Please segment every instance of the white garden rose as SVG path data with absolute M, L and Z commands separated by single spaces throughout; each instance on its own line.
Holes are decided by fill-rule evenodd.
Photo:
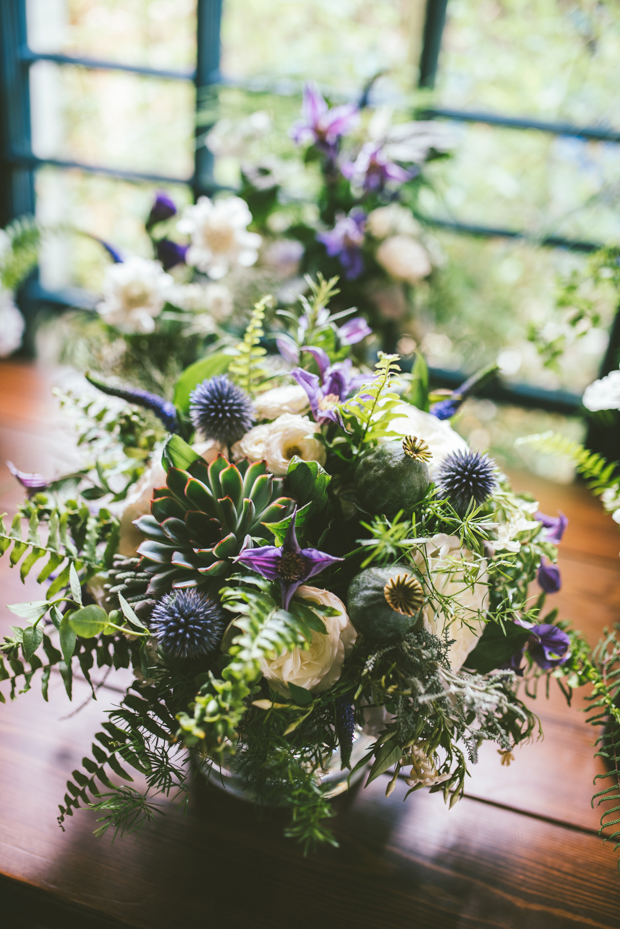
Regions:
M 245 457 L 251 460 L 265 460 L 270 471 L 277 476 L 284 476 L 287 472 L 290 460 L 295 456 L 307 461 L 313 460 L 323 465 L 326 459 L 326 452 L 323 443 L 315 437 L 320 431 L 319 425 L 302 416 L 286 413 L 281 415 L 271 423 L 257 426 L 252 429 L 231 449 L 235 461 Z
M 265 419 L 272 420 L 284 413 L 299 415 L 309 411 L 309 402 L 307 393 L 299 384 L 293 384 L 271 389 L 255 398 L 254 405 L 258 419 Z
M 144 538 L 137 528 L 133 524 L 134 520 L 151 513 L 151 505 L 154 489 L 165 486 L 166 482 L 166 471 L 158 459 L 140 478 L 132 491 L 126 498 L 123 509 L 120 515 L 120 528 L 118 552 L 125 557 L 133 557 Z M 193 445 L 193 450 L 202 457 L 209 465 L 222 452 L 221 446 L 212 439 Z
M 393 410 L 393 418 L 390 422 L 390 428 L 404 437 L 410 435 L 418 437 L 426 442 L 433 458 L 428 462 L 429 472 L 432 480 L 439 466 L 447 455 L 459 451 L 464 452 L 468 450 L 467 442 L 460 436 L 454 430 L 447 420 L 440 420 L 436 417 L 417 408 L 410 404 L 402 403 Z
M 385 239 L 378 248 L 376 252 L 376 258 L 379 264 L 394 278 L 415 285 L 430 274 L 432 267 L 428 253 L 424 247 L 411 235 L 403 234 L 397 234 Z
M 98 304 L 97 309 L 104 321 L 127 333 L 151 333 L 155 327 L 154 319 L 159 315 L 168 299 L 172 299 L 174 283 L 173 278 L 165 272 L 159 262 L 134 256 L 121 263 L 116 263 L 107 267 L 105 277 L 103 291 L 104 300 Z
M 23 316 L 14 302 L 13 296 L 10 291 L 3 289 L 0 284 L 0 357 L 6 357 L 10 355 L 21 346 L 25 325 Z
M 383 239 L 395 234 L 414 236 L 421 234 L 421 226 L 409 210 L 396 202 L 386 206 L 379 207 L 369 213 L 367 220 L 366 229 L 374 238 Z
M 452 671 L 458 672 L 477 643 L 485 628 L 484 616 L 488 605 L 488 578 L 485 561 L 478 563 L 478 570 L 474 578 L 471 569 L 473 554 L 462 545 L 458 537 L 439 534 L 423 543 L 425 552 L 418 552 L 415 559 L 421 572 L 428 600 L 423 609 L 423 623 L 426 630 L 441 638 L 445 629 L 449 630 L 449 638 L 455 640 L 449 649 L 448 658 Z M 450 598 L 450 612 L 441 596 Z
M 271 658 L 263 658 L 261 664 L 263 674 L 270 682 L 272 688 L 286 695 L 289 682 L 310 691 L 319 692 L 325 691 L 339 679 L 343 663 L 353 647 L 357 634 L 348 616 L 345 606 L 341 600 L 329 591 L 308 586 L 300 586 L 295 595 L 309 601 L 338 610 L 338 615 L 322 617 L 326 628 L 326 634 L 313 632 L 310 647 L 306 650 L 298 648 L 285 652 L 282 656 Z
M 209 275 L 212 279 L 217 280 L 225 276 L 233 265 L 248 267 L 255 264 L 262 239 L 259 235 L 248 231 L 247 227 L 253 219 L 246 202 L 238 197 L 233 196 L 215 201 L 205 197 L 200 197 L 195 205 L 187 207 L 177 227 L 179 231 L 192 237 L 186 256 L 186 263 Z

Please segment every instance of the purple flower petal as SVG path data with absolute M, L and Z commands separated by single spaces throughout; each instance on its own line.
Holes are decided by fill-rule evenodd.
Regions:
M 282 558 L 282 549 L 274 546 L 263 546 L 256 548 L 249 548 L 242 551 L 234 560 L 260 574 L 264 577 L 271 580 L 275 580 L 281 578 L 278 569 L 279 563 Z
M 300 353 L 296 344 L 287 336 L 277 336 L 275 340 L 280 355 L 290 364 L 298 364 L 300 359 Z
M 184 264 L 189 245 L 181 245 L 171 240 L 165 238 L 160 240 L 156 244 L 156 251 L 158 260 L 160 261 L 165 271 L 167 271 L 180 264 Z
M 303 346 L 303 349 L 311 354 L 315 360 L 319 369 L 321 381 L 323 381 L 326 372 L 329 366 L 330 360 L 326 352 L 321 348 L 310 346 Z
M 322 392 L 320 388 L 320 381 L 318 376 L 306 371 L 301 368 L 296 368 L 290 373 L 299 385 L 303 387 L 307 394 L 313 415 L 316 421 L 319 414 L 319 402 L 322 397 Z
M 547 531 L 544 535 L 544 540 L 553 544 L 559 544 L 567 527 L 569 520 L 563 513 L 559 512 L 557 517 L 549 516 L 539 511 L 535 515 L 535 519 L 542 523 L 542 524 Z
M 303 549 L 301 554 L 309 564 L 309 569 L 304 579 L 304 581 L 316 575 L 328 567 L 337 562 L 345 560 L 343 558 L 332 556 L 314 549 Z
M 540 586 L 545 593 L 549 594 L 557 592 L 561 589 L 561 577 L 559 568 L 553 564 L 546 564 L 543 557 L 540 564 L 537 575 L 537 579 Z
M 364 265 L 361 249 L 364 241 L 366 216 L 362 210 L 354 209 L 349 215 L 339 214 L 334 228 L 325 232 L 317 234 L 316 239 L 324 245 L 329 256 L 338 258 L 348 280 L 353 280 L 357 278 L 363 273 Z
M 172 199 L 164 192 L 158 192 L 153 204 L 148 218 L 145 225 L 147 229 L 156 224 L 164 221 L 174 216 L 177 212 L 176 206 Z
M 337 330 L 340 340 L 343 345 L 352 345 L 357 343 L 367 336 L 372 334 L 372 330 L 364 318 L 360 317 L 354 317 L 346 322 Z
M 527 648 L 534 661 L 544 670 L 548 670 L 566 662 L 570 656 L 569 648 L 570 644 L 569 636 L 557 626 L 550 624 L 541 624 L 533 627 L 532 635 L 527 644 Z
M 23 472 L 16 468 L 12 462 L 7 460 L 6 463 L 10 472 L 18 481 L 28 491 L 29 495 L 47 489 L 49 485 L 49 481 L 42 475 L 37 473 L 31 473 Z

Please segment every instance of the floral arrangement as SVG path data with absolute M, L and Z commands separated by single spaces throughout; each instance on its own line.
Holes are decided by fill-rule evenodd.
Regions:
M 165 389 L 225 333 L 242 334 L 247 317 L 246 308 L 268 289 L 276 293 L 280 304 L 288 305 L 306 288 L 305 275 L 341 276 L 341 288 L 333 308 L 335 312 L 356 305 L 383 347 L 394 348 L 400 330 L 413 313 L 415 292 L 442 260 L 435 243 L 425 230 L 416 208 L 426 160 L 445 156 L 452 143 L 444 125 L 419 121 L 396 121 L 392 109 L 369 106 L 367 91 L 361 103 L 330 106 L 316 86 L 308 83 L 303 91 L 302 116 L 284 131 L 275 128 L 270 113 L 262 109 L 237 119 L 220 118 L 206 136 L 206 143 L 219 163 L 229 164 L 233 155 L 241 155 L 234 184 L 179 210 L 168 193 L 159 192 L 144 223 L 153 257 L 126 255 L 115 245 L 100 241 L 112 263 L 105 268 L 102 298 L 95 303 L 96 314 L 80 312 L 70 321 L 63 360 L 154 389 Z
M 28 494 L 10 528 L 0 525 L 0 549 L 24 578 L 37 567 L 43 599 L 8 607 L 23 620 L 1 644 L 0 675 L 13 698 L 39 678 L 45 699 L 52 669 L 58 669 L 71 699 L 73 674 L 79 668 L 95 695 L 94 668 L 131 668 L 135 677 L 118 706 L 110 711 L 80 770 L 73 771 L 60 807 L 60 822 L 85 805 L 100 813 L 100 830 L 134 831 L 157 813 L 156 797 L 185 797 L 191 761 L 214 783 L 249 791 L 258 804 L 286 806 L 292 815 L 288 834 L 307 846 L 335 839 L 323 821 L 332 814 L 328 799 L 364 774 L 368 783 L 390 771 L 386 792 L 403 776 L 411 790 L 440 791 L 450 806 L 462 796 L 467 773 L 482 741 L 493 741 L 507 764 L 515 747 L 538 732 L 538 721 L 517 691 L 522 676 L 532 688 L 540 677 L 556 676 L 566 692 L 592 677 L 594 665 L 582 640 L 544 604 L 562 583 L 555 561 L 567 518 L 545 516 L 528 494 L 516 494 L 490 457 L 471 450 L 448 422 L 480 379 L 434 403 L 421 376 L 400 371 L 397 356 L 380 353 L 374 370 L 354 364 L 348 336 L 364 325 L 329 311 L 337 283 L 318 278 L 295 311 L 287 310 L 266 344 L 287 338 L 287 350 L 269 355 L 264 345 L 270 299 L 257 302 L 243 339 L 233 348 L 211 352 L 181 375 L 172 400 L 138 389 L 121 389 L 90 379 L 109 399 L 64 396 L 63 402 L 78 415 L 84 468 L 54 480 L 13 470 Z M 145 782 L 142 790 L 131 784 L 130 768 Z

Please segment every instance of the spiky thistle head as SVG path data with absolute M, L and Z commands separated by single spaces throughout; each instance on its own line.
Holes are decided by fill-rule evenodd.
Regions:
M 164 652 L 175 658 L 200 658 L 212 654 L 220 645 L 226 625 L 226 620 L 220 603 L 191 587 L 187 590 L 174 591 L 164 596 L 154 607 L 149 623 L 151 633 L 161 646 Z
M 413 616 L 418 613 L 424 602 L 424 593 L 421 583 L 407 572 L 390 579 L 384 588 L 384 596 L 389 606 L 397 612 L 407 616 Z
M 436 482 L 441 495 L 450 500 L 456 510 L 461 513 L 466 511 L 472 500 L 478 505 L 482 504 L 493 492 L 497 486 L 496 471 L 494 463 L 487 455 L 471 450 L 454 452 L 446 457 L 442 463 L 437 473 Z
M 190 414 L 193 426 L 207 437 L 229 446 L 237 441 L 250 429 L 255 416 L 255 412 L 250 397 L 239 387 L 234 384 L 224 374 L 214 376 L 198 385 L 190 394 Z
M 432 455 L 426 442 L 418 437 L 412 436 L 406 436 L 403 440 L 402 444 L 403 450 L 407 456 L 415 460 L 427 462 L 431 459 Z

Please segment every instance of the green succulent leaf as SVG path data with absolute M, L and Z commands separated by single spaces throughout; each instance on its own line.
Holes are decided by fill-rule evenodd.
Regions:
M 197 454 L 187 442 L 177 435 L 172 435 L 167 441 L 162 453 L 162 464 L 167 471 L 171 468 L 175 468 L 186 471 L 193 462 L 199 460 L 201 456 Z
M 312 502 L 314 514 L 320 512 L 328 502 L 327 490 L 331 477 L 317 461 L 305 461 L 295 456 L 290 462 L 286 478 L 287 490 L 296 501 L 302 506 Z

